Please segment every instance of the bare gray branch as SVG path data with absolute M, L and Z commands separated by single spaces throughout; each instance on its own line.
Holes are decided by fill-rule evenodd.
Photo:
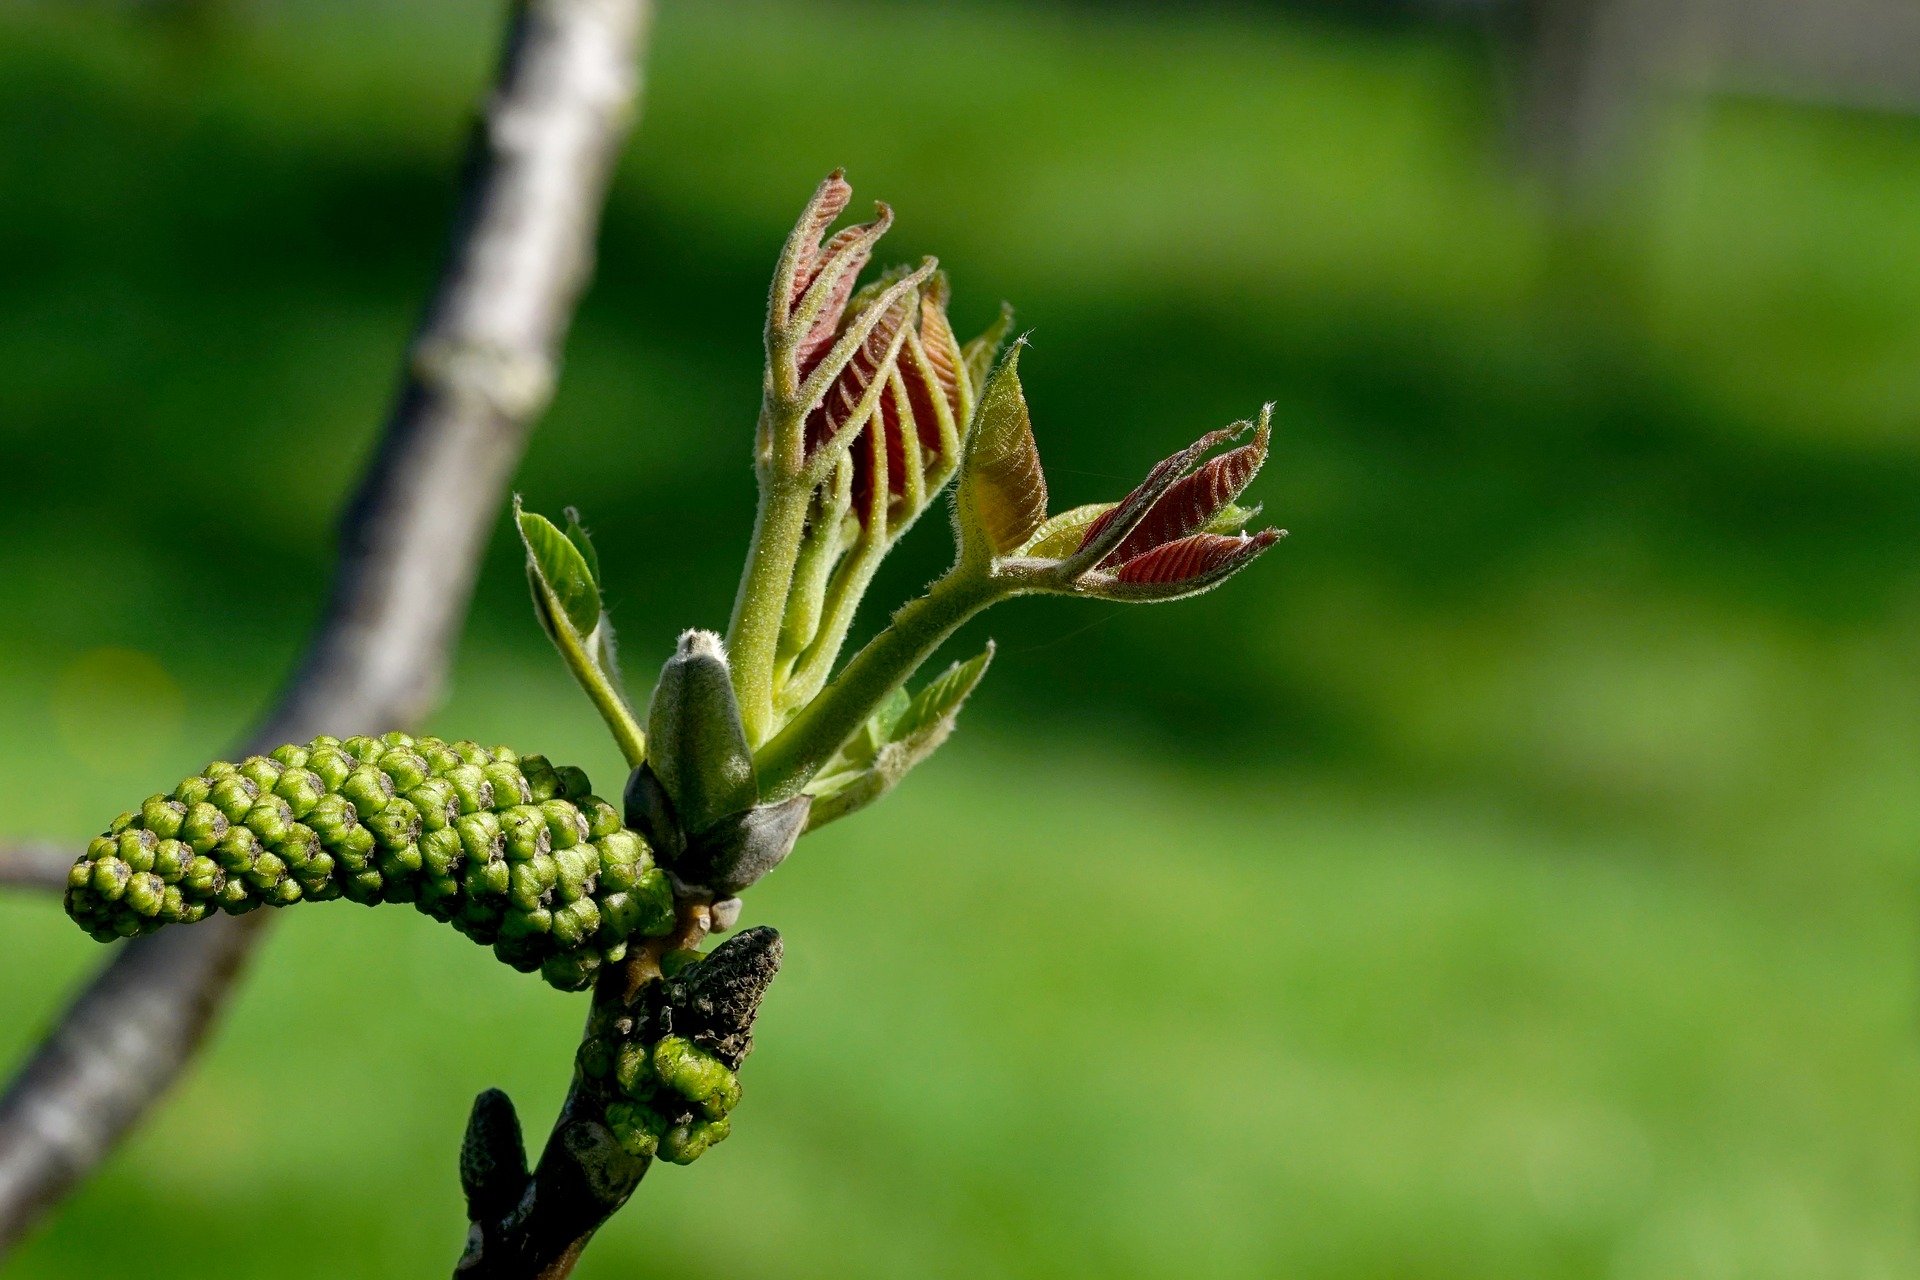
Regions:
M 50 842 L 34 842 L 0 848 L 0 888 L 14 888 L 61 892 L 65 889 L 67 873 L 81 852 L 77 847 Z
M 416 722 L 436 701 L 484 547 L 528 432 L 550 397 L 561 342 L 591 265 L 593 242 L 609 179 L 635 104 L 650 0 L 523 0 L 515 5 L 496 82 L 470 146 L 461 209 L 436 297 L 427 313 L 376 457 L 343 521 L 334 594 L 306 658 L 243 754 L 323 733 L 378 732 Z M 264 912 L 149 935 L 125 944 L 73 1004 L 0 1100 L 0 1252 L 10 1247 L 106 1155 L 188 1063 L 270 916 Z

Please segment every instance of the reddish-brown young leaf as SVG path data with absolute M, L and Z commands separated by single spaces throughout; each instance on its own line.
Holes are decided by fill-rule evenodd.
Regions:
M 904 432 L 914 425 L 904 413 L 897 382 L 880 396 L 875 412 L 870 417 L 852 451 L 854 508 L 863 524 L 868 524 L 872 503 L 873 474 L 877 463 L 883 459 L 889 500 L 904 494 L 910 462 Z
M 1121 566 L 1114 575 L 1119 582 L 1131 585 L 1200 585 L 1217 581 L 1232 573 L 1275 543 L 1282 536 L 1279 530 L 1268 529 L 1251 536 L 1231 536 L 1199 534 L 1157 547 Z
M 942 417 L 950 424 L 956 442 L 964 431 L 967 405 L 960 386 L 962 355 L 946 315 L 951 286 L 943 272 L 932 277 L 922 294 L 919 325 L 913 339 L 902 346 L 900 364 L 921 454 L 929 470 L 946 451 Z
M 960 430 L 964 431 L 966 424 L 961 419 L 963 404 L 960 385 L 963 356 L 947 315 L 950 287 L 947 277 L 942 273 L 935 276 L 922 296 L 919 336 L 932 380 L 941 390 Z
M 938 380 L 938 370 L 931 353 L 922 342 L 909 342 L 903 345 L 899 360 L 910 410 L 911 422 L 924 457 L 930 460 L 942 455 L 943 445 L 939 415 L 935 402 L 936 397 L 944 398 L 944 389 Z
M 883 392 L 878 406 L 851 447 L 850 454 L 853 464 L 853 509 L 862 526 L 885 535 L 885 523 L 892 493 L 898 490 L 895 476 L 897 465 L 889 437 L 881 424 L 892 397 Z M 876 472 L 885 492 L 876 494 Z
M 793 264 L 791 282 L 785 299 L 782 319 L 790 315 L 807 288 L 817 276 L 823 257 L 820 247 L 828 229 L 850 203 L 853 188 L 845 179 L 843 170 L 836 169 L 820 184 L 788 240 L 788 252 Z
M 795 357 L 800 378 L 804 379 L 824 357 L 839 332 L 846 308 L 856 286 L 858 276 L 870 259 L 877 236 L 872 233 L 890 221 L 890 211 L 881 204 L 882 215 L 871 222 L 844 229 L 833 237 L 820 253 L 818 263 L 809 281 L 818 277 L 831 264 L 841 271 L 823 308 L 808 332 L 796 346 Z
M 1191 445 L 1154 465 L 1140 485 L 1087 526 L 1074 557 L 1091 567 L 1093 558 L 1105 560 L 1108 551 L 1128 534 L 1170 487 L 1190 472 L 1211 449 L 1230 439 L 1245 428 L 1231 426 L 1205 434 Z
M 1248 486 L 1265 460 L 1270 430 L 1263 421 L 1251 442 L 1209 461 L 1197 471 L 1173 484 L 1110 554 L 1100 562 L 1103 569 L 1125 563 L 1154 548 L 1179 540 L 1201 529 Z M 1098 531 L 1090 528 L 1089 539 Z
M 909 292 L 899 296 L 891 303 L 829 388 L 821 404 L 808 415 L 806 426 L 806 447 L 810 455 L 851 425 L 851 420 L 876 378 L 884 377 L 890 364 L 889 354 L 913 310 L 913 294 Z

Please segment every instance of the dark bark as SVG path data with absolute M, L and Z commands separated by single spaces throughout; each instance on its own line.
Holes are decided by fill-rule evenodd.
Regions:
M 536 1169 L 529 1175 L 511 1102 L 497 1089 L 476 1098 L 462 1150 L 461 1169 L 470 1222 L 467 1248 L 453 1272 L 456 1280 L 563 1280 L 595 1232 L 633 1194 L 652 1162 L 623 1152 L 605 1122 L 609 1087 L 591 1080 L 576 1066 L 572 1084 Z M 663 1005 L 673 1028 L 737 1069 L 750 1047 L 752 1022 L 781 961 L 781 941 L 774 929 L 750 928 L 722 943 L 684 979 L 656 982 L 658 957 L 666 950 L 696 944 L 706 929 L 704 909 L 689 906 L 676 937 L 658 941 L 631 962 L 604 972 L 586 1026 L 587 1037 L 599 1035 L 622 1019 L 636 1018 L 645 1004 L 656 1020 Z

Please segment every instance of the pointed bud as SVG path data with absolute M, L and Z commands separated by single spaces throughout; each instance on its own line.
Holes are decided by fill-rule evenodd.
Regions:
M 1110 544 L 1111 549 L 1098 561 L 1106 569 L 1202 530 L 1250 484 L 1265 460 L 1270 433 L 1271 404 L 1264 407 L 1252 442 L 1213 459 L 1188 475 L 1194 463 L 1212 447 L 1246 430 L 1246 424 L 1207 434 L 1193 446 L 1159 464 L 1147 482 L 1088 529 L 1080 550 L 1090 553 Z M 1133 526 L 1122 534 L 1115 526 L 1131 518 Z
M 1283 537 L 1284 530 L 1268 529 L 1254 535 L 1223 536 L 1202 533 L 1153 549 L 1121 566 L 1113 574 L 1091 573 L 1081 580 L 1081 592 L 1100 598 L 1139 602 L 1156 602 L 1183 598 L 1209 590 L 1239 571 Z
M 748 808 L 758 799 L 753 767 L 720 636 L 692 629 L 681 635 L 677 652 L 664 665 L 648 712 L 649 763 L 669 797 L 686 832 L 699 832 L 723 816 Z
M 489 1089 L 476 1096 L 464 1136 L 460 1156 L 460 1178 L 467 1201 L 470 1222 L 494 1222 L 520 1203 L 529 1177 L 520 1124 L 510 1098 L 499 1089 Z
M 962 540 L 977 554 L 1002 555 L 1021 547 L 1046 520 L 1047 488 L 1018 374 L 1023 339 L 995 371 L 982 396 L 975 426 L 969 438 L 958 491 L 958 511 Z

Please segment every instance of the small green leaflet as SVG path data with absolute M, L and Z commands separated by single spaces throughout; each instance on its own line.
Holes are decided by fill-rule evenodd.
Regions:
M 950 734 L 962 704 L 978 684 L 993 656 L 994 647 L 990 641 L 985 651 L 970 660 L 954 664 L 910 698 L 897 688 L 863 728 L 817 776 L 807 789 L 814 798 L 808 828 L 810 832 L 866 806 L 889 791 L 905 773 L 934 752 Z
M 592 633 L 600 618 L 601 603 L 596 574 L 586 552 L 544 516 L 523 510 L 516 495 L 514 517 L 527 553 L 530 574 L 563 614 L 577 635 L 584 639 Z M 583 531 L 580 542 L 587 542 Z M 577 531 L 577 522 L 570 522 Z
M 910 742 L 934 730 L 949 731 L 962 705 L 982 678 L 994 655 L 994 646 L 990 641 L 987 648 L 970 660 L 957 662 L 927 684 L 913 699 L 891 730 L 891 741 Z
M 569 506 L 563 510 L 567 520 L 566 536 L 580 552 L 587 565 L 589 576 L 597 588 L 601 582 L 600 567 L 596 551 L 590 537 L 582 524 L 577 507 Z

